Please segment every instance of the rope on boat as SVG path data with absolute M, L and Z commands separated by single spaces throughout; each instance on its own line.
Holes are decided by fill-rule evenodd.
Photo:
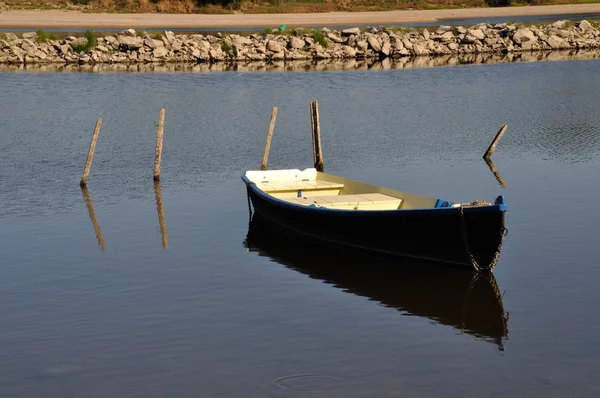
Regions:
M 249 215 L 249 222 L 251 222 L 253 213 L 252 210 L 250 196 L 249 191 L 249 187 L 247 187 L 247 200 Z
M 480 200 L 462 204 L 457 208 L 459 208 L 461 223 L 461 229 L 464 246 L 472 266 L 477 273 L 482 272 L 487 272 L 492 271 L 498 262 L 502 246 L 503 238 L 508 234 L 508 230 L 504 226 L 504 213 L 502 213 L 502 226 L 499 232 L 501 237 L 500 242 L 492 260 L 487 267 L 480 266 L 472 253 L 467 231 L 463 209 L 464 207 L 483 206 L 488 206 L 492 203 Z

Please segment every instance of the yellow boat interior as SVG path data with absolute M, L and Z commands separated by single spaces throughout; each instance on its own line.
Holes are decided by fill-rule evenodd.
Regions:
M 314 167 L 302 171 L 297 169 L 260 171 L 247 171 L 244 176 L 259 189 L 271 196 L 293 204 L 343 210 L 389 210 L 434 208 L 438 200 L 436 199 L 399 191 L 317 171 Z

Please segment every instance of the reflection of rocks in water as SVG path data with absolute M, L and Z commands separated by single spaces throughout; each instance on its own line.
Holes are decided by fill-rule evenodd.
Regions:
M 252 218 L 244 245 L 250 251 L 255 252 L 294 270 L 331 285 L 348 293 L 364 297 L 405 314 L 430 319 L 439 324 L 451 326 L 465 333 L 495 344 L 503 351 L 503 339 L 508 336 L 507 322 L 508 316 L 503 307 L 501 294 L 493 275 L 475 275 L 469 271 L 459 270 L 422 261 L 382 258 L 375 255 L 352 251 L 345 248 L 338 248 L 294 235 L 264 219 L 255 213 Z
M 157 72 L 228 72 L 232 71 L 241 72 L 266 72 L 331 71 L 378 70 L 388 70 L 426 68 L 475 64 L 491 64 L 521 62 L 583 60 L 600 59 L 600 50 L 579 50 L 577 51 L 547 51 L 500 54 L 473 54 L 413 57 L 406 57 L 394 59 L 388 58 L 381 60 L 366 59 L 362 60 L 325 60 L 313 61 L 309 60 L 291 61 L 218 63 L 180 63 L 146 64 L 68 64 L 0 65 L 0 71 L 70 72 Z

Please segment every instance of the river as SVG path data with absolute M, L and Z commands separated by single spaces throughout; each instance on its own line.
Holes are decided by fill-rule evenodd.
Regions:
M 599 236 L 600 158 L 600 60 L 510 63 L 420 69 L 287 72 L 43 73 L 34 71 L 0 72 L 0 324 L 0 397 L 164 397 L 302 397 L 491 396 L 599 396 L 600 322 L 595 308 L 600 300 Z M 474 281 L 460 273 L 431 269 L 423 271 L 402 263 L 377 265 L 376 260 L 318 252 L 292 241 L 284 245 L 249 231 L 247 197 L 240 177 L 245 170 L 259 168 L 272 106 L 279 108 L 269 168 L 303 168 L 312 166 L 309 102 L 319 100 L 325 171 L 451 201 L 491 200 L 502 193 L 508 202 L 506 224 L 509 232 L 493 279 Z M 82 192 L 78 185 L 94 124 L 101 115 L 103 121 L 87 191 Z M 151 180 L 159 109 L 166 108 L 161 186 Z M 509 125 L 492 158 L 504 188 L 480 157 L 502 124 Z

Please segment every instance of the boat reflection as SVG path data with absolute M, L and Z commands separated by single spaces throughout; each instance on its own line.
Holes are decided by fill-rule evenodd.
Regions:
M 324 247 L 321 243 L 287 235 L 279 228 L 255 213 L 252 217 L 244 245 L 248 249 L 292 269 L 329 284 L 346 292 L 365 297 L 406 314 L 428 318 L 440 324 L 451 326 L 466 334 L 496 344 L 499 350 L 504 351 L 504 340 L 508 335 L 507 323 L 509 315 L 504 311 L 501 295 L 494 277 L 491 273 L 476 275 L 469 271 L 458 270 L 420 261 L 389 259 L 339 248 Z

